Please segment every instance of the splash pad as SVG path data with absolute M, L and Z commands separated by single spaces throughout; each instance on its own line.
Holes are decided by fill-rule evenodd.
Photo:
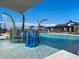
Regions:
M 20 40 L 25 43 L 26 43 L 26 46 L 31 46 L 32 46 L 32 47 L 37 45 L 38 43 L 37 44 L 38 41 L 37 36 L 38 36 L 36 32 L 37 31 L 31 31 L 32 34 L 30 36 L 30 33 L 26 31 L 25 30 L 24 25 L 25 25 L 24 21 L 25 23 L 25 17 L 24 19 L 25 15 L 24 17 L 23 13 L 31 7 L 39 2 L 41 2 L 41 0 L 32 0 L 34 1 L 30 0 L 29 1 L 27 0 L 14 0 L 16 1 L 12 0 L 0 0 L 0 6 L 13 10 L 18 12 L 22 14 L 23 17 L 22 21 L 23 19 L 22 23 L 22 27 L 21 31 L 22 29 L 21 33 L 21 35 L 22 33 L 21 38 L 18 39 L 16 39 L 19 44 L 19 40 Z M 16 27 L 15 22 L 12 17 L 12 16 L 9 15 L 5 13 L 2 12 L 2 13 L 7 15 L 10 17 L 11 17 L 12 22 L 12 26 L 10 34 L 10 38 L 11 40 L 9 41 L 13 41 L 15 38 L 16 37 L 17 38 L 16 33 Z M 19 37 L 19 36 L 18 35 L 18 37 Z M 31 45 L 31 44 L 32 44 L 33 45 Z

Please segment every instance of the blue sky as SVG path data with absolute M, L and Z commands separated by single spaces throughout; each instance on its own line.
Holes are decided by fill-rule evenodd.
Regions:
M 31 8 L 28 10 L 24 12 L 27 24 L 28 23 L 34 23 L 34 24 L 43 19 L 48 19 L 48 21 L 46 23 L 50 24 L 49 23 L 53 24 L 64 23 L 68 21 L 69 20 L 71 20 L 79 22 L 79 0 L 43 0 L 43 1 L 35 5 Z M 22 22 L 22 15 L 16 12 L 14 12 L 12 11 L 1 7 L 0 9 L 3 11 L 7 12 L 8 13 L 13 16 L 14 20 L 17 22 Z

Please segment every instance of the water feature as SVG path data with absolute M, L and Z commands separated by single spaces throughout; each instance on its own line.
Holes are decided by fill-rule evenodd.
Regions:
M 30 31 L 26 31 L 26 46 L 30 47 L 34 47 L 38 46 L 39 42 L 38 32 L 35 30 L 28 30 Z

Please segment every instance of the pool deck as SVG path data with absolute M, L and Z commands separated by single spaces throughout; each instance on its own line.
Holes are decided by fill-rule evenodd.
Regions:
M 59 50 L 55 48 L 45 45 L 40 44 L 40 45 L 34 48 L 30 48 L 25 46 L 25 44 L 21 43 L 11 43 L 10 41 L 6 40 L 1 40 L 0 43 L 0 59 L 79 59 L 79 56 L 76 55 L 67 51 L 63 50 Z
M 60 50 L 62 51 L 56 52 L 56 53 L 44 58 L 45 59 L 79 59 L 79 56 L 76 55 L 64 50 Z
M 59 51 L 58 49 L 54 48 L 49 46 L 43 45 L 40 44 L 40 45 L 34 48 L 30 48 L 25 46 L 25 44 L 19 43 L 12 43 L 6 40 L 1 40 L 0 43 L 0 59 L 43 59 L 43 58 L 55 53 Z

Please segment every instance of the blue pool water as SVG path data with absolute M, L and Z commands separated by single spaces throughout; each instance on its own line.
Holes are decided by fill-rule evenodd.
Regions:
M 69 34 L 47 34 L 41 33 L 40 36 L 53 38 L 58 38 L 62 39 L 60 38 L 64 39 L 75 40 L 79 40 L 79 35 Z
M 65 49 L 72 45 L 72 44 L 79 43 L 79 36 L 77 35 L 63 35 L 59 34 L 61 35 L 55 34 L 42 34 L 44 33 L 40 34 L 40 40 L 41 44 L 45 44 L 52 47 L 59 49 Z

